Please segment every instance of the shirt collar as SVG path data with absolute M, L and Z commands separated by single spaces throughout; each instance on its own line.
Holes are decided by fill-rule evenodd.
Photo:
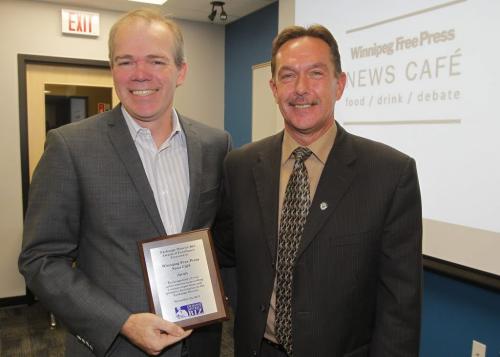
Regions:
M 337 131 L 337 127 L 335 121 L 334 124 L 319 138 L 311 144 L 306 146 L 311 150 L 313 154 L 324 166 L 334 143 Z M 297 142 L 293 138 L 285 129 L 284 131 L 284 136 L 282 146 L 282 150 L 281 165 L 283 165 L 290 157 L 295 149 L 302 146 Z
M 141 127 L 137 122 L 137 121 L 133 119 L 131 115 L 128 113 L 123 105 L 121 105 L 121 109 L 127 125 L 133 140 L 136 141 L 137 136 L 142 132 L 149 132 L 148 128 Z M 178 133 L 183 133 L 182 127 L 181 127 L 179 118 L 176 111 L 172 108 L 172 131 L 169 137 L 166 141 L 170 140 L 172 137 Z

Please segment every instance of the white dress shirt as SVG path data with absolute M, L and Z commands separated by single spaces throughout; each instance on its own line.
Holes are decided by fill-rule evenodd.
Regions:
M 157 149 L 150 130 L 139 125 L 122 106 L 122 111 L 139 154 L 155 199 L 166 233 L 169 235 L 181 232 L 185 216 L 190 189 L 189 184 L 189 170 L 186 138 L 179 121 L 176 111 L 172 109 L 172 131 L 169 137 Z

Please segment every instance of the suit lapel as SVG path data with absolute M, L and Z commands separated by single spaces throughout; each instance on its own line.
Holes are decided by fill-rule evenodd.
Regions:
M 127 125 L 121 111 L 121 106 L 118 106 L 113 109 L 108 118 L 108 135 L 112 144 L 114 147 L 118 156 L 124 165 L 128 173 L 139 196 L 142 200 L 147 211 L 159 235 L 166 235 L 165 230 L 155 201 L 153 192 L 150 185 L 141 160 L 131 136 Z
M 187 207 L 182 229 L 182 232 L 192 230 L 194 223 L 195 213 L 199 205 L 201 181 L 202 179 L 202 148 L 198 133 L 194 129 L 190 122 L 178 114 L 179 120 L 183 129 L 186 138 L 188 159 L 189 171 L 190 190 Z
M 337 207 L 341 199 L 347 191 L 355 175 L 353 164 L 356 158 L 352 145 L 350 135 L 341 126 L 337 124 L 338 130 L 336 141 L 330 153 L 322 173 L 309 213 L 302 237 L 297 256 L 300 256 L 321 229 L 327 220 L 333 213 Z
M 275 262 L 278 227 L 278 209 L 280 170 L 281 154 L 281 148 L 283 136 L 283 132 L 271 137 L 271 141 L 258 154 L 257 161 L 253 168 L 254 180 L 255 180 L 257 195 L 260 207 L 261 218 L 264 226 L 263 228 L 273 262 Z

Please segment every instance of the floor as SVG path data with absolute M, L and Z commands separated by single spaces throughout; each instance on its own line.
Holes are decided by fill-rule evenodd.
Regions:
M 4 308 L 0 309 L 0 357 L 57 357 L 64 356 L 64 328 L 59 325 L 51 329 L 49 315 L 38 301 L 32 305 L 12 308 Z M 233 357 L 232 328 L 232 320 L 223 324 L 223 333 L 221 351 L 221 357 Z

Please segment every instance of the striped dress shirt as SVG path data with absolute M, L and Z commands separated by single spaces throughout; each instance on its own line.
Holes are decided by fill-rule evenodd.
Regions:
M 172 133 L 158 149 L 149 129 L 141 127 L 128 113 L 122 105 L 122 111 L 139 154 L 155 199 L 166 233 L 169 235 L 181 232 L 185 216 L 189 194 L 189 171 L 186 138 L 179 121 L 176 111 L 172 109 Z

